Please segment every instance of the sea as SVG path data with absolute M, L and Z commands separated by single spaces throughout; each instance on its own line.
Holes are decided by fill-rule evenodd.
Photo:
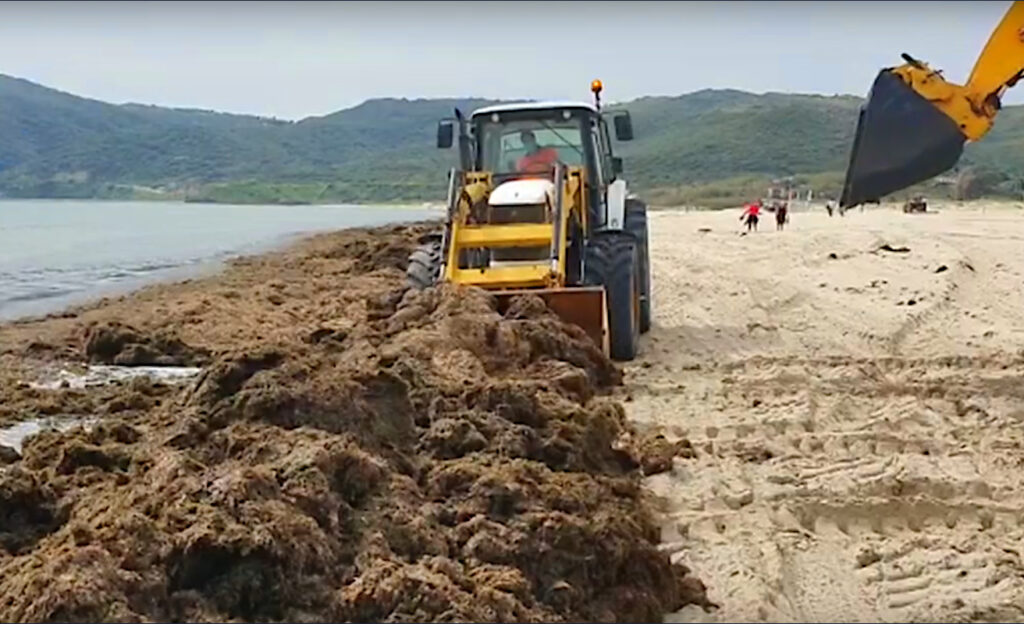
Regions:
M 153 282 L 183 279 L 217 269 L 228 258 L 271 250 L 313 233 L 353 227 L 374 226 L 438 218 L 440 213 L 430 208 L 358 205 L 234 205 L 191 203 L 69 200 L 0 200 L 0 321 L 44 315 L 97 298 L 120 294 Z

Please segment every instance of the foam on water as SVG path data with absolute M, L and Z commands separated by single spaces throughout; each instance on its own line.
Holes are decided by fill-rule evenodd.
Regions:
M 95 423 L 97 419 L 71 416 L 63 417 L 49 417 L 26 420 L 4 428 L 0 428 L 0 446 L 7 446 L 15 449 L 20 453 L 26 439 L 45 430 L 67 431 L 78 425 L 89 427 Z
M 84 372 L 77 372 L 61 369 L 53 373 L 43 375 L 41 380 L 29 382 L 30 386 L 37 389 L 54 390 L 68 388 L 79 389 L 126 381 L 133 378 L 146 377 L 170 384 L 183 383 L 197 376 L 202 370 L 197 367 L 178 367 L 89 365 Z M 96 422 L 96 418 L 77 415 L 63 415 L 25 420 L 0 429 L 0 445 L 14 448 L 20 452 L 24 442 L 28 437 L 48 429 L 67 431 L 78 425 L 90 426 Z
M 201 369 L 197 367 L 139 366 L 89 365 L 84 373 L 61 369 L 39 381 L 28 382 L 32 388 L 51 390 L 63 388 L 81 388 L 125 381 L 138 377 L 148 377 L 166 383 L 181 383 L 199 374 Z

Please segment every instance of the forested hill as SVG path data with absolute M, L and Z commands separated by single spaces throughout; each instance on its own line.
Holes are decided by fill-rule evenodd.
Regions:
M 493 102 L 481 99 L 377 99 L 321 117 L 312 117 L 295 122 L 193 109 L 174 109 L 135 104 L 115 105 L 80 97 L 0 74 L 0 194 L 11 197 L 108 197 L 171 196 L 233 201 L 342 201 L 439 200 L 443 194 L 445 169 L 453 162 L 454 153 L 433 148 L 436 121 L 457 107 L 467 111 Z M 674 97 L 644 97 L 626 104 L 633 115 L 636 140 L 615 147 L 625 159 L 631 185 L 652 192 L 750 177 L 832 173 L 830 184 L 846 162 L 860 100 L 854 97 L 783 94 L 758 95 L 734 90 L 706 90 Z M 1020 107 L 1004 108 L 991 135 L 968 151 L 965 163 L 1000 169 L 1006 179 L 1024 170 L 1024 110 Z

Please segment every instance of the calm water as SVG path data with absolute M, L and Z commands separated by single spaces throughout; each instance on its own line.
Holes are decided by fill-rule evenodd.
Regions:
M 234 255 L 254 253 L 285 243 L 299 235 L 327 230 L 436 218 L 436 211 L 382 207 L 330 206 L 243 206 L 176 203 L 27 200 L 0 200 L 0 320 L 48 313 L 89 299 L 125 291 L 153 281 L 184 278 Z

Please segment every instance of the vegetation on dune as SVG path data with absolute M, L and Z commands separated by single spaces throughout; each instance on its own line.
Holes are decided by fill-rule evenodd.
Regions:
M 634 117 L 636 140 L 621 147 L 632 179 L 641 187 L 649 188 L 716 181 L 746 174 L 777 176 L 842 170 L 852 141 L 858 103 L 855 98 L 771 94 L 759 96 L 733 91 L 704 91 L 673 98 L 646 98 L 630 103 L 628 107 Z
M 115 105 L 81 98 L 0 74 L 0 195 L 11 197 L 182 199 L 240 203 L 436 201 L 444 195 L 446 169 L 454 164 L 455 152 L 433 149 L 435 123 L 458 107 L 467 112 L 492 101 L 471 98 L 422 100 L 378 99 L 332 114 L 296 122 L 191 109 L 173 109 L 135 104 Z M 632 187 L 659 204 L 687 204 L 711 207 L 732 206 L 762 194 L 772 178 L 795 176 L 816 194 L 838 196 L 861 100 L 857 97 L 778 94 L 757 95 L 735 90 L 704 90 L 676 97 L 646 97 L 627 103 L 634 120 L 636 141 L 616 145 Z M 1024 186 L 1024 107 L 1005 107 L 989 137 L 967 149 L 960 169 L 923 187 L 927 192 L 958 196 L 997 195 L 1021 197 Z

